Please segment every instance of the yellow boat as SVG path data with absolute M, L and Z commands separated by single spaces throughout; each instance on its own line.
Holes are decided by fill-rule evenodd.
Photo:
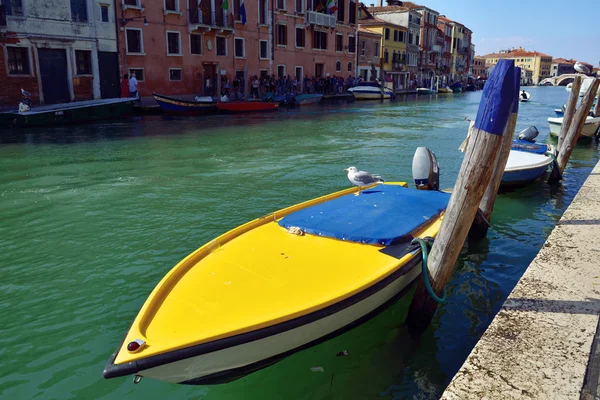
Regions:
M 311 200 L 262 217 L 235 228 L 201 247 L 180 262 L 163 278 L 144 304 L 123 341 L 109 360 L 104 371 L 105 378 L 133 375 L 183 384 L 213 384 L 231 381 L 272 364 L 289 355 L 340 334 L 365 321 L 407 294 L 421 274 L 421 251 L 410 243 L 414 237 L 436 237 L 450 195 L 441 192 L 409 189 L 404 182 L 374 184 L 360 189 L 352 188 Z

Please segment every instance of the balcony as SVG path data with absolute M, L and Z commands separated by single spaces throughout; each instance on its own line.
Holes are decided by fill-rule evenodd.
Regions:
M 213 31 L 217 31 L 217 33 L 221 33 L 225 31 L 233 32 L 233 22 L 229 17 L 227 11 L 220 8 L 212 9 L 210 2 L 203 2 L 207 6 L 200 8 L 193 7 L 192 4 L 197 4 L 194 0 L 190 0 L 190 9 L 188 9 L 188 17 L 189 31 L 192 32 L 196 30 L 206 31 L 204 32 Z
M 336 16 L 313 11 L 307 11 L 305 17 L 305 25 L 311 25 L 322 26 L 330 28 L 335 28 L 337 23 L 336 20 Z

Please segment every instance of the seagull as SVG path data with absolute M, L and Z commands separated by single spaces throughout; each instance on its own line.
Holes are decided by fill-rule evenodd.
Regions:
M 574 66 L 574 68 L 577 72 L 585 74 L 590 74 L 591 72 L 587 66 L 579 62 L 576 62 Z
M 363 171 L 359 171 L 356 167 L 352 166 L 343 170 L 347 172 L 347 176 L 351 183 L 361 188 L 364 186 L 369 185 L 373 183 L 383 182 L 384 180 L 378 175 L 371 174 L 367 172 Z
M 27 97 L 31 96 L 31 93 L 27 91 L 22 88 L 21 87 L 21 92 L 23 96 Z

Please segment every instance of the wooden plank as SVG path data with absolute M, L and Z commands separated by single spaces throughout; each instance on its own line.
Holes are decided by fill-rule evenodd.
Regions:
M 518 94 L 516 90 L 514 60 L 499 60 L 485 86 L 475 124 L 471 129 L 470 137 L 463 162 L 439 232 L 432 249 L 429 259 L 429 269 L 434 292 L 439 296 L 443 291 L 452 271 L 477 210 L 490 181 L 494 167 L 497 163 L 501 147 L 504 140 L 503 135 Z M 408 322 L 411 329 L 414 333 L 422 332 L 430 323 L 437 305 L 425 288 L 424 283 L 420 281 L 409 311 Z
M 600 83 L 600 79 L 594 79 L 584 97 L 580 106 L 577 110 L 573 118 L 573 120 L 570 126 L 557 158 L 558 164 L 561 174 L 563 173 L 572 151 L 576 144 L 582 130 Z
M 576 107 L 582 82 L 582 79 L 580 75 L 577 75 L 573 83 L 571 91 L 564 114 L 560 132 L 558 138 L 557 151 L 560 152 L 562 144 L 567 133 L 568 129 L 571 124 L 573 116 L 575 112 Z

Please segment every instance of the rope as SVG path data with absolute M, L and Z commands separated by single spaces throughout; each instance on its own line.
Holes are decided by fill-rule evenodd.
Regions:
M 428 293 L 435 302 L 440 303 L 445 302 L 446 298 L 446 290 L 444 287 L 442 298 L 438 297 L 431 285 L 427 264 L 428 256 L 428 247 L 430 244 L 427 240 L 420 238 L 415 238 L 410 244 L 419 244 L 421 248 L 423 260 L 422 261 L 422 271 L 424 284 L 426 289 Z
M 561 180 L 564 178 L 563 177 L 560 170 L 556 156 L 551 152 L 547 152 L 547 154 L 553 161 L 553 170 L 556 170 L 555 174 L 557 174 L 557 181 Z

